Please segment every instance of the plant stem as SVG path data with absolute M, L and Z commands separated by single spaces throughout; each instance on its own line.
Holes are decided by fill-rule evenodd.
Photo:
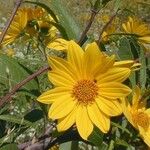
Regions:
M 80 39 L 79 38 L 78 44 L 81 45 L 83 44 L 86 37 L 86 35 L 90 28 L 95 18 L 95 17 L 99 11 L 93 9 L 92 11 L 91 9 L 91 15 L 89 20 L 86 26 L 84 31 L 82 33 Z
M 0 106 L 1 108 L 4 104 L 9 102 L 14 94 L 16 94 L 14 93 L 27 83 L 36 77 L 44 72 L 48 71 L 50 68 L 49 66 L 45 66 L 45 67 L 40 68 L 38 71 L 32 74 L 22 81 L 14 86 L 10 92 L 5 95 L 5 96 L 0 99 Z

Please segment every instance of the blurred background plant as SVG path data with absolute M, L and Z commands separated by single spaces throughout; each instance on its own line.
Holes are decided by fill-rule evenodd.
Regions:
M 61 37 L 68 40 L 73 39 L 78 41 L 82 32 L 90 19 L 91 9 L 95 2 L 95 0 L 30 0 L 30 2 L 24 1 L 14 18 L 1 45 L 0 54 L 0 97 L 4 96 L 9 91 L 18 83 L 33 73 L 41 67 L 47 64 L 46 60 L 48 55 L 52 55 L 65 58 L 66 53 L 62 51 L 57 51 L 49 46 L 54 40 Z M 95 40 L 98 41 L 102 50 L 109 54 L 115 54 L 118 60 L 133 59 L 140 62 L 142 65 L 141 69 L 137 72 L 132 74 L 130 78 L 127 82 L 131 87 L 135 87 L 136 83 L 140 85 L 143 91 L 150 88 L 150 46 L 149 42 L 143 43 L 143 39 L 138 40 L 144 36 L 137 32 L 132 32 L 125 30 L 125 25 L 130 29 L 131 29 L 134 22 L 131 18 L 136 18 L 142 24 L 146 24 L 147 31 L 150 31 L 150 17 L 149 13 L 150 9 L 150 4 L 149 0 L 110 0 L 100 11 L 96 16 L 90 29 L 85 39 L 87 43 Z M 49 82 L 45 73 L 35 78 L 20 89 L 16 93 L 12 98 L 14 100 L 0 108 L 0 150 L 13 148 L 13 150 L 20 149 L 24 149 L 28 146 L 38 148 L 39 145 L 35 145 L 40 141 L 49 142 L 55 139 L 53 138 L 69 133 L 57 133 L 56 128 L 56 122 L 47 119 L 47 106 L 41 104 L 36 101 L 36 98 L 44 91 L 54 87 Z M 116 117 L 112 121 L 112 130 L 107 134 L 103 136 L 97 128 L 91 137 L 89 143 L 81 140 L 73 141 L 69 141 L 65 143 L 58 141 L 59 145 L 51 148 L 66 150 L 73 150 L 77 149 L 86 150 L 106 150 L 104 149 L 113 150 L 111 149 L 121 150 L 125 149 L 130 150 L 142 150 L 148 148 L 146 146 L 139 136 L 136 130 L 132 128 L 125 118 Z M 2 33 L 2 30 L 10 16 L 16 0 L 0 0 L 0 30 Z M 146 40 L 150 41 L 150 32 L 148 32 L 143 34 L 146 36 Z M 127 25 L 129 21 L 133 23 Z

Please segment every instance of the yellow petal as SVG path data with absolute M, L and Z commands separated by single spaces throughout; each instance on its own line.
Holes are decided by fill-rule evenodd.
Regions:
M 51 49 L 60 50 L 67 50 L 68 48 L 68 41 L 65 40 L 61 38 L 59 38 L 57 39 L 52 42 L 48 43 L 47 47 Z
M 71 93 L 70 89 L 66 87 L 67 88 L 61 87 L 56 87 L 56 88 L 49 90 L 43 93 L 41 94 L 43 95 L 41 95 L 36 99 L 40 102 L 46 104 L 50 104 L 59 99 L 62 99 L 63 96 L 66 96 L 66 93 Z
M 136 128 L 136 126 L 133 121 L 132 119 L 131 108 L 130 104 L 126 98 L 121 98 L 120 101 L 121 99 L 121 104 L 123 112 L 123 113 L 129 122 Z
M 76 104 L 76 101 L 72 99 L 70 94 L 63 96 L 63 99 L 61 96 L 61 99 L 59 99 L 52 104 L 49 110 L 49 114 L 48 112 L 49 118 L 55 119 L 59 119 L 64 117 L 70 113 L 74 108 Z
M 128 87 L 120 83 L 116 82 L 109 82 L 107 83 L 103 83 L 98 85 L 99 87 L 99 92 L 100 90 L 99 94 L 102 96 L 107 97 L 111 99 L 112 98 L 119 98 L 124 97 L 130 94 L 131 93 L 131 89 Z
M 112 82 L 123 82 L 124 81 L 129 77 L 131 70 L 127 68 L 123 68 L 116 67 L 109 69 L 106 73 L 99 75 L 99 77 L 97 79 L 98 82 L 101 83 L 114 81 Z
M 105 57 L 101 60 L 99 61 L 102 61 L 101 66 L 98 66 L 96 71 L 97 71 L 95 74 L 95 78 L 97 79 L 98 78 L 100 74 L 105 73 L 108 69 L 112 68 L 115 61 L 115 56 L 113 55 L 110 57 L 105 56 L 107 57 Z
M 81 47 L 73 41 L 69 41 L 68 44 L 68 52 L 67 56 L 68 60 L 73 66 L 76 70 L 78 72 L 82 75 L 82 71 L 83 65 L 82 67 L 83 63 L 82 65 L 84 51 L 83 51 Z
M 73 79 L 70 75 L 63 71 L 49 71 L 48 73 L 48 77 L 51 82 L 56 86 L 63 86 L 72 88 L 72 87 L 75 82 L 75 80 L 73 80 Z
M 87 140 L 88 136 L 92 133 L 93 129 L 93 125 L 91 121 L 87 112 L 87 108 L 83 106 L 79 106 L 76 114 L 76 123 L 77 129 L 80 135 L 83 139 Z
M 122 24 L 122 28 L 123 28 L 125 32 L 129 32 L 128 31 L 127 27 L 125 23 Z
M 141 92 L 139 87 L 137 85 L 134 90 L 133 95 L 132 105 L 134 105 L 138 106 L 139 101 L 141 96 Z
M 119 61 L 114 63 L 114 66 L 117 67 L 123 67 L 130 68 L 134 65 L 134 61 L 132 60 L 122 60 L 124 61 Z
M 149 127 L 148 131 L 146 131 L 141 127 L 139 125 L 139 131 L 142 138 L 146 144 L 150 147 L 150 129 Z
M 104 113 L 99 110 L 97 105 L 94 103 L 92 105 L 88 105 L 87 107 L 89 116 L 91 120 L 103 133 L 107 133 L 109 131 L 110 125 L 110 121 L 109 117 L 104 114 Z
M 59 120 L 59 122 L 57 126 L 58 131 L 64 131 L 70 128 L 75 122 L 77 108 L 76 106 L 73 111 L 72 111 L 65 117 Z
M 122 113 L 122 109 L 121 105 L 118 100 L 113 100 L 101 97 L 98 97 L 96 100 L 96 102 L 100 110 L 106 114 L 106 115 L 111 116 L 116 116 L 121 114 Z
M 149 108 L 145 110 L 145 112 L 150 118 L 150 108 Z
M 71 64 L 67 61 L 61 58 L 57 57 L 48 57 L 48 61 L 50 66 L 52 69 L 52 70 L 63 71 L 70 75 L 73 79 L 76 79 L 76 71 Z
M 149 44 L 150 42 L 150 36 L 145 36 L 138 38 L 139 40 Z
M 99 48 L 97 44 L 95 43 L 97 42 L 92 42 L 94 43 L 88 44 L 88 48 L 87 46 L 84 56 L 84 67 L 83 71 L 85 71 L 85 74 L 88 74 L 88 76 L 92 76 L 94 74 L 95 68 L 96 70 L 99 66 L 100 68 L 100 64 L 102 63 L 101 57 L 103 57 L 103 54 L 101 53 Z

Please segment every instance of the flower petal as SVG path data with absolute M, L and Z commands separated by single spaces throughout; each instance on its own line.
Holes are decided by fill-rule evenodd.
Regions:
M 59 86 L 72 87 L 75 82 L 75 81 L 70 75 L 63 71 L 49 71 L 48 73 L 48 77 L 51 82 L 56 86 Z
M 67 61 L 61 58 L 57 57 L 48 57 L 48 60 L 50 67 L 53 69 L 51 70 L 55 70 L 59 72 L 60 71 L 67 72 L 65 73 L 69 74 L 74 80 L 76 76 L 75 72 L 76 74 L 76 72 L 72 65 L 69 65 L 71 64 Z
M 116 116 L 121 114 L 122 113 L 122 109 L 121 105 L 118 100 L 113 100 L 105 98 L 99 96 L 96 100 L 96 102 L 100 110 L 106 114 L 106 115 L 111 116 Z
M 82 67 L 83 63 L 82 65 L 84 51 L 82 49 L 78 44 L 73 41 L 69 41 L 68 44 L 68 55 L 67 56 L 68 60 L 76 70 L 77 71 L 81 74 L 79 75 L 82 75 L 82 71 L 83 65 Z
M 59 119 L 64 117 L 70 113 L 74 108 L 76 104 L 76 101 L 71 98 L 70 94 L 66 95 L 64 95 L 63 98 L 59 99 L 52 104 L 49 110 L 49 114 L 48 112 L 49 118 L 55 119 Z
M 47 47 L 51 49 L 60 50 L 66 50 L 68 47 L 68 41 L 61 38 L 58 38 L 52 42 L 48 43 Z
M 117 82 L 123 82 L 124 81 L 129 77 L 131 70 L 127 68 L 123 68 L 115 67 L 110 69 L 105 73 L 100 75 L 97 79 L 98 82 L 102 83 L 107 82 L 112 82 L 110 81 Z
M 118 61 L 114 63 L 114 66 L 117 67 L 122 67 L 131 68 L 134 64 L 135 62 L 132 60 L 125 60 L 121 61 Z
M 65 93 L 71 93 L 70 89 L 66 87 L 67 88 L 61 87 L 56 87 L 56 88 L 49 90 L 43 93 L 41 94 L 43 95 L 41 95 L 36 99 L 40 102 L 46 104 L 50 104 L 59 99 L 63 99 L 61 98 L 67 94 Z
M 87 140 L 88 136 L 92 133 L 93 129 L 93 125 L 91 121 L 87 112 L 87 110 L 85 106 L 79 106 L 76 114 L 76 121 L 77 129 L 80 135 L 83 139 Z
M 138 106 L 139 101 L 141 96 L 141 92 L 139 87 L 137 86 L 136 86 L 133 92 L 133 96 L 132 105 L 134 105 Z
M 88 113 L 91 120 L 103 133 L 107 133 L 109 131 L 110 125 L 110 120 L 108 116 L 107 116 L 102 112 L 100 110 L 96 104 L 94 103 L 91 105 L 87 106 Z
M 88 45 L 85 52 L 84 57 L 84 69 L 89 76 L 93 75 L 95 70 L 96 69 L 98 68 L 96 67 L 100 67 L 100 65 L 102 62 L 101 57 L 102 59 L 103 55 L 100 50 L 97 44 L 95 43 L 97 42 L 92 42 L 94 43 L 88 44 Z
M 99 61 L 102 61 L 101 66 L 97 66 L 96 70 L 97 72 L 96 71 L 95 76 L 96 80 L 99 76 L 100 75 L 103 73 L 105 73 L 108 69 L 112 68 L 115 61 L 115 56 L 114 55 L 110 56 L 112 57 L 104 56 L 102 60 Z
M 150 147 L 150 128 L 147 130 L 149 131 L 145 131 L 142 127 L 138 126 L 140 134 L 142 137 L 142 138 L 146 144 Z
M 132 109 L 130 104 L 128 100 L 125 98 L 121 98 L 120 101 L 121 99 L 121 104 L 123 112 L 123 113 L 129 122 L 136 128 L 136 126 L 133 121 L 132 118 L 131 109 Z
M 61 131 L 59 132 L 64 131 L 70 128 L 75 122 L 77 108 L 76 106 L 73 111 L 72 111 L 65 117 L 59 120 L 59 122 L 57 126 L 58 131 Z
M 99 92 L 100 90 L 99 94 L 102 96 L 107 97 L 111 99 L 112 98 L 119 98 L 124 97 L 130 94 L 131 93 L 131 89 L 128 87 L 120 83 L 116 82 L 109 82 L 107 83 L 103 83 L 98 85 L 99 87 Z

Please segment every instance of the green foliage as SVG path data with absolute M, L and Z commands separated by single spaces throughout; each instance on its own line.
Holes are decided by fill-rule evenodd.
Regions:
M 0 148 L 0 150 L 19 150 L 17 146 L 17 144 L 7 144 L 3 146 Z
M 5 55 L 1 54 L 0 57 L 0 83 L 2 83 L 10 86 L 8 87 L 11 88 L 24 79 L 30 75 L 17 61 L 17 60 L 14 59 Z M 25 85 L 22 89 L 26 91 L 30 91 L 33 95 L 38 89 L 38 84 L 36 80 L 35 79 Z M 31 71 L 30 73 L 32 73 Z

